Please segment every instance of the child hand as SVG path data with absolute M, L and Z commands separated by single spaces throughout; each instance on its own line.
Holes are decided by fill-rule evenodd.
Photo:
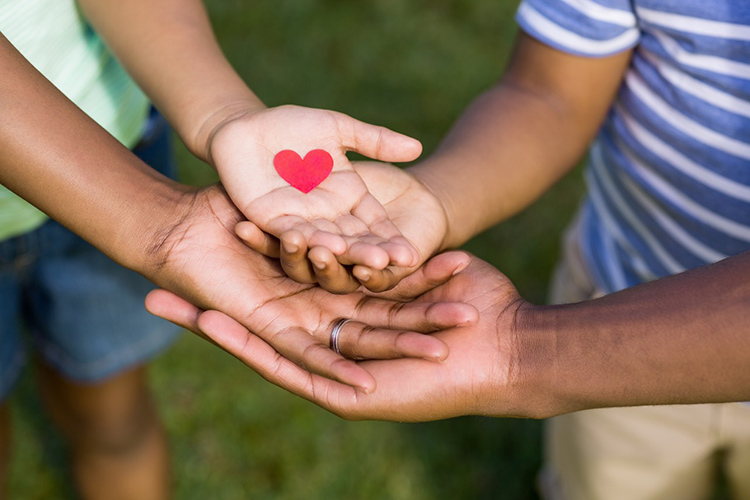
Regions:
M 407 161 L 415 159 L 422 151 L 418 141 L 384 128 L 366 124 L 336 112 L 290 106 L 282 106 L 255 112 L 236 115 L 214 129 L 208 144 L 208 154 L 232 200 L 246 217 L 267 233 L 276 237 L 286 234 L 295 235 L 286 241 L 295 255 L 303 248 L 322 248 L 346 265 L 360 265 L 372 270 L 383 270 L 389 265 L 415 267 L 419 259 L 416 251 L 389 218 L 384 208 L 372 195 L 345 155 L 346 151 L 354 151 L 370 157 L 391 161 Z M 315 282 L 311 278 L 293 271 L 290 276 L 300 282 Z
M 279 240 L 264 233 L 252 222 L 245 221 L 238 224 L 235 232 L 251 248 L 269 257 L 280 258 L 282 266 L 287 275 L 300 282 L 317 282 L 326 290 L 337 293 L 349 293 L 363 285 L 372 292 L 380 292 L 392 288 L 442 248 L 447 229 L 447 218 L 441 203 L 424 185 L 406 171 L 389 164 L 374 162 L 355 162 L 353 167 L 364 181 L 369 191 L 384 207 L 389 218 L 399 231 L 417 250 L 417 263 L 411 266 L 392 265 L 382 270 L 373 269 L 360 264 L 345 268 L 345 263 L 324 247 L 314 247 L 308 250 L 303 235 L 293 230 L 282 234 Z
M 147 308 L 152 312 L 200 332 L 200 309 L 218 310 L 234 318 L 265 343 L 261 349 L 269 355 L 272 351 L 280 365 L 290 362 L 314 378 L 321 376 L 370 392 L 375 389 L 373 378 L 352 359 L 415 357 L 443 362 L 449 354 L 445 344 L 431 334 L 436 331 L 477 322 L 479 312 L 472 306 L 454 301 L 408 303 L 396 297 L 387 300 L 359 293 L 346 295 L 332 295 L 317 286 L 301 285 L 287 278 L 276 262 L 250 250 L 235 237 L 233 229 L 243 217 L 220 186 L 212 186 L 186 194 L 169 214 L 179 214 L 179 222 L 169 216 L 155 233 L 161 236 L 153 251 L 154 262 L 148 278 L 174 292 L 156 292 L 146 299 Z M 460 256 L 436 260 L 411 276 L 405 283 L 413 294 L 420 295 L 441 285 L 469 263 L 469 259 Z M 250 336 L 232 336 L 225 348 L 232 350 L 246 344 Z M 343 326 L 341 319 L 351 320 Z

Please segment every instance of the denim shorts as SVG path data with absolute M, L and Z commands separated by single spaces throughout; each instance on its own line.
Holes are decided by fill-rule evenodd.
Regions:
M 29 348 L 34 350 L 49 364 L 74 381 L 95 383 L 135 365 L 142 363 L 172 343 L 180 333 L 180 329 L 171 323 L 151 315 L 144 309 L 144 297 L 155 286 L 141 276 L 116 264 L 92 246 L 54 221 L 50 220 L 34 231 L 0 242 L 0 401 L 5 399 L 18 379 L 24 366 Z M 132 150 L 144 161 L 167 176 L 174 177 L 175 171 L 170 129 L 164 118 L 154 111 L 151 115 L 141 142 Z

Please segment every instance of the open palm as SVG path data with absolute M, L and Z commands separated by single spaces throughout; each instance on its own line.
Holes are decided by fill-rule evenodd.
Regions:
M 286 277 L 275 260 L 268 259 L 247 248 L 234 234 L 234 227 L 242 215 L 219 186 L 213 186 L 188 195 L 193 197 L 180 223 L 166 230 L 161 245 L 153 251 L 161 263 L 159 272 L 149 278 L 178 296 L 159 291 L 149 298 L 148 305 L 153 312 L 168 311 L 183 299 L 204 309 L 215 309 L 230 316 L 272 346 L 277 356 L 285 358 L 307 371 L 367 390 L 373 388 L 373 379 L 363 368 L 330 350 L 328 346 L 332 325 L 340 318 L 353 318 L 346 326 L 346 336 L 362 339 L 355 345 L 344 344 L 342 351 L 351 358 L 414 356 L 433 359 L 443 359 L 448 354 L 442 342 L 429 335 L 420 335 L 414 332 L 431 332 L 476 318 L 475 309 L 464 304 L 407 304 L 370 297 L 360 293 L 343 296 L 332 295 L 319 287 L 297 283 Z M 437 274 L 416 276 L 414 280 L 418 288 L 430 289 L 449 277 L 454 269 L 445 268 Z M 235 350 L 245 347 L 242 338 L 226 339 Z
M 231 198 L 244 215 L 264 231 L 277 237 L 291 230 L 302 235 L 307 246 L 321 246 L 327 248 L 344 264 L 359 264 L 380 270 L 391 264 L 412 266 L 416 260 L 416 252 L 390 219 L 381 204 L 372 196 L 346 156 L 346 151 L 354 151 L 373 158 L 391 161 L 407 161 L 415 159 L 421 152 L 420 142 L 384 128 L 366 124 L 340 113 L 294 106 L 282 106 L 251 113 L 236 115 L 216 128 L 209 143 L 209 154 Z M 301 159 L 314 150 L 323 150 L 331 156 L 333 165 L 330 175 L 307 194 L 294 187 L 281 177 L 274 167 L 274 159 L 281 151 L 294 151 Z
M 236 231 L 250 247 L 270 257 L 279 257 L 286 272 L 300 282 L 318 282 L 323 288 L 336 293 L 352 292 L 363 285 L 370 291 L 379 292 L 390 289 L 421 266 L 425 261 L 441 249 L 447 229 L 446 215 L 439 201 L 422 183 L 405 170 L 386 163 L 362 161 L 353 163 L 354 168 L 366 185 L 368 190 L 384 208 L 390 220 L 416 250 L 416 258 L 411 265 L 392 264 L 381 270 L 361 265 L 345 267 L 332 252 L 319 247 L 308 250 L 299 239 L 292 240 L 295 246 L 302 247 L 297 252 L 289 253 L 276 240 L 257 230 L 256 225 L 249 221 L 241 222 Z M 281 238 L 286 242 L 291 240 L 285 235 Z M 309 265 L 308 259 L 317 265 Z
M 463 415 L 522 416 L 533 403 L 518 397 L 517 381 L 522 379 L 517 370 L 520 353 L 526 348 L 526 340 L 515 334 L 519 311 L 532 307 L 521 299 L 512 283 L 490 264 L 461 252 L 452 252 L 434 257 L 427 265 L 451 259 L 470 261 L 468 267 L 443 284 L 415 298 L 415 305 L 452 300 L 464 300 L 479 311 L 479 321 L 438 332 L 434 335 L 449 347 L 451 353 L 441 364 L 418 359 L 399 359 L 359 362 L 375 379 L 378 390 L 365 394 L 326 378 L 310 375 L 292 363 L 279 359 L 264 341 L 224 314 L 214 311 L 200 312 L 186 303 L 177 304 L 169 313 L 174 321 L 177 311 L 182 311 L 182 325 L 204 333 L 270 381 L 346 419 L 377 419 L 403 421 L 426 421 Z M 540 399 L 545 396 L 544 389 L 539 388 Z M 237 337 L 243 339 L 242 346 L 236 342 Z M 536 392 L 524 388 L 524 394 Z

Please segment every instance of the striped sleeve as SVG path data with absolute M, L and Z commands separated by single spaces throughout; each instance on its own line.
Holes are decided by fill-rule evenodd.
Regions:
M 589 57 L 602 57 L 612 55 L 629 49 L 636 45 L 641 37 L 631 0 L 523 0 L 516 14 L 516 19 L 523 31 L 542 42 L 554 48 L 569 53 Z

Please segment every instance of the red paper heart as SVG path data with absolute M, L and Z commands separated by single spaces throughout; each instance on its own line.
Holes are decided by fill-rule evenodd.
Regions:
M 330 154 L 324 150 L 317 149 L 309 152 L 305 155 L 304 159 L 294 151 L 290 150 L 284 150 L 278 153 L 274 158 L 274 166 L 279 175 L 292 186 L 304 193 L 308 193 L 328 177 L 332 170 L 333 166 L 333 160 Z

